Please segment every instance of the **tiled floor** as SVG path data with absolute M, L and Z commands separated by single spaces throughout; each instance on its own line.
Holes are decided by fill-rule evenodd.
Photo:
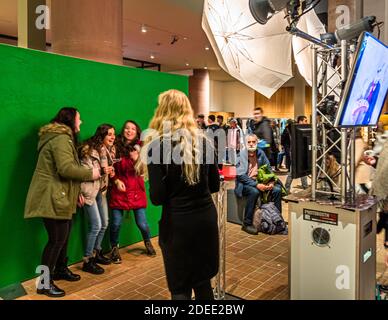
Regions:
M 277 300 L 284 300 L 289 299 L 288 286 L 288 237 L 280 235 L 272 236 L 261 234 L 253 236 L 241 231 L 241 226 L 229 223 L 227 225 L 226 292 L 244 299 Z M 80 274 L 82 278 L 80 282 L 72 283 L 60 281 L 56 283 L 68 293 L 63 299 L 76 300 L 80 299 L 139 300 L 148 299 L 163 300 L 170 298 L 165 277 L 162 256 L 155 237 L 152 241 L 157 251 L 157 257 L 151 258 L 144 254 L 143 242 L 120 250 L 123 260 L 122 265 L 115 265 L 105 266 L 105 274 L 97 276 L 86 273 L 81 270 L 81 263 L 71 267 L 72 271 Z M 380 278 L 385 269 L 384 258 L 386 251 L 382 244 L 382 235 L 378 235 L 377 262 L 377 277 Z M 35 279 L 23 284 L 28 294 L 20 299 L 35 300 L 50 299 L 45 296 L 35 295 Z M 388 273 L 380 280 L 384 283 L 388 283 Z M 287 221 L 287 204 L 284 204 L 284 216 Z M 280 178 L 285 180 L 285 175 Z
M 287 250 L 287 236 L 268 236 L 264 235 L 252 236 L 242 231 L 240 226 L 228 223 L 227 230 L 227 244 L 226 274 L 227 292 L 245 299 L 288 299 Z M 145 255 L 143 249 L 143 242 L 120 250 L 123 260 L 121 265 L 104 266 L 106 271 L 103 275 L 96 276 L 83 272 L 80 264 L 72 266 L 71 270 L 80 274 L 82 278 L 79 282 L 71 283 L 63 281 L 57 281 L 58 286 L 64 289 L 68 293 L 63 299 L 108 299 L 112 300 L 117 299 L 123 300 L 128 299 L 153 299 L 162 300 L 170 298 L 167 288 L 161 254 L 155 237 L 153 243 L 157 251 L 157 257 L 151 258 Z M 24 285 L 28 295 L 19 299 L 48 299 L 47 297 L 35 294 L 35 280 L 29 280 Z
M 227 223 L 227 242 L 226 275 L 227 293 L 249 300 L 285 300 L 289 299 L 288 288 L 288 241 L 287 236 L 269 236 L 261 234 L 255 236 L 249 235 L 242 231 L 238 225 Z M 80 274 L 82 278 L 80 282 L 72 283 L 58 280 L 57 284 L 68 293 L 63 299 L 74 300 L 102 300 L 106 299 L 113 300 L 146 300 L 150 299 L 165 300 L 170 298 L 166 283 L 161 254 L 157 242 L 157 238 L 153 238 L 153 242 L 157 252 L 157 257 L 153 258 L 147 257 L 143 251 L 143 242 L 120 250 L 124 262 L 120 265 L 112 265 L 105 267 L 106 272 L 102 275 L 97 276 L 82 272 L 80 263 L 71 267 L 72 271 Z M 385 268 L 384 259 L 386 252 L 382 244 L 382 239 L 379 235 L 378 242 L 377 276 L 380 277 Z M 35 295 L 35 280 L 23 283 L 28 295 L 19 299 L 37 300 L 50 299 L 45 296 Z M 388 283 L 388 274 L 385 274 L 382 283 Z

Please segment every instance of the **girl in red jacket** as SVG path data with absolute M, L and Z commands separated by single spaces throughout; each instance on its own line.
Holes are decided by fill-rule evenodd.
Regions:
M 141 129 L 134 121 L 128 120 L 124 125 L 120 135 L 116 138 L 116 157 L 122 159 L 114 164 L 115 173 L 114 182 L 111 188 L 109 206 L 112 210 L 112 216 L 110 230 L 110 238 L 112 249 L 111 258 L 113 263 L 121 263 L 121 259 L 118 248 L 119 246 L 119 233 L 122 221 L 124 211 L 134 210 L 136 223 L 141 232 L 145 244 L 147 255 L 153 256 L 157 255 L 150 241 L 150 232 L 146 217 L 146 211 L 147 201 L 143 176 L 138 175 L 135 169 L 135 165 L 138 160 L 141 142 L 140 141 Z

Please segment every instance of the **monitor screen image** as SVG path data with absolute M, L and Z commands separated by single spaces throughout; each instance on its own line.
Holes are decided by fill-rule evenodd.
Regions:
M 361 37 L 356 56 L 355 61 L 338 111 L 335 123 L 335 127 L 357 127 L 376 126 L 387 96 L 388 84 L 388 47 L 370 34 L 365 32 Z
M 291 171 L 293 179 L 300 178 L 311 174 L 312 170 L 312 126 L 308 124 L 293 124 L 291 127 Z

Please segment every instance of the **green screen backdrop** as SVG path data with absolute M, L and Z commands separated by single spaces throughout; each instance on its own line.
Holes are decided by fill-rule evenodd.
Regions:
M 41 219 L 23 219 L 25 199 L 37 160 L 38 129 L 52 119 L 62 106 L 75 106 L 80 112 L 83 123 L 81 127 L 81 141 L 93 134 L 97 126 L 103 123 L 112 123 L 116 128 L 118 134 L 125 120 L 132 119 L 139 123 L 142 129 L 146 129 L 157 104 L 157 98 L 160 93 L 169 89 L 176 89 L 188 93 L 188 81 L 186 77 L 101 63 L 4 45 L 0 45 L 0 143 L 1 147 L 0 158 L 1 177 L 0 182 L 0 288 L 35 277 L 35 269 L 40 264 L 41 254 L 47 240 L 47 236 Z M 68 251 L 71 264 L 82 259 L 88 225 L 82 209 L 75 216 Z M 143 240 L 136 226 L 133 213 L 126 213 L 121 230 L 120 247 Z M 148 200 L 147 217 L 153 237 L 157 235 L 161 209 L 154 207 Z M 105 237 L 105 247 L 109 236 L 108 231 Z

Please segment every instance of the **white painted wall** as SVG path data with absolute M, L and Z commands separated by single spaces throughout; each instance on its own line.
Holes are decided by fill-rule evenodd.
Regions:
M 215 112 L 219 112 L 224 111 L 223 109 L 224 105 L 223 98 L 223 84 L 224 82 L 212 80 L 210 82 L 210 106 L 209 110 Z
M 210 111 L 215 111 L 234 112 L 236 116 L 241 117 L 250 117 L 254 108 L 255 94 L 254 90 L 237 81 L 227 82 L 215 81 L 211 81 L 210 90 Z
M 234 112 L 236 116 L 241 117 L 248 117 L 252 116 L 253 111 L 255 102 L 255 91 L 249 87 L 241 83 L 236 81 L 237 82 L 225 82 L 224 85 L 223 91 L 224 111 L 229 112 Z

